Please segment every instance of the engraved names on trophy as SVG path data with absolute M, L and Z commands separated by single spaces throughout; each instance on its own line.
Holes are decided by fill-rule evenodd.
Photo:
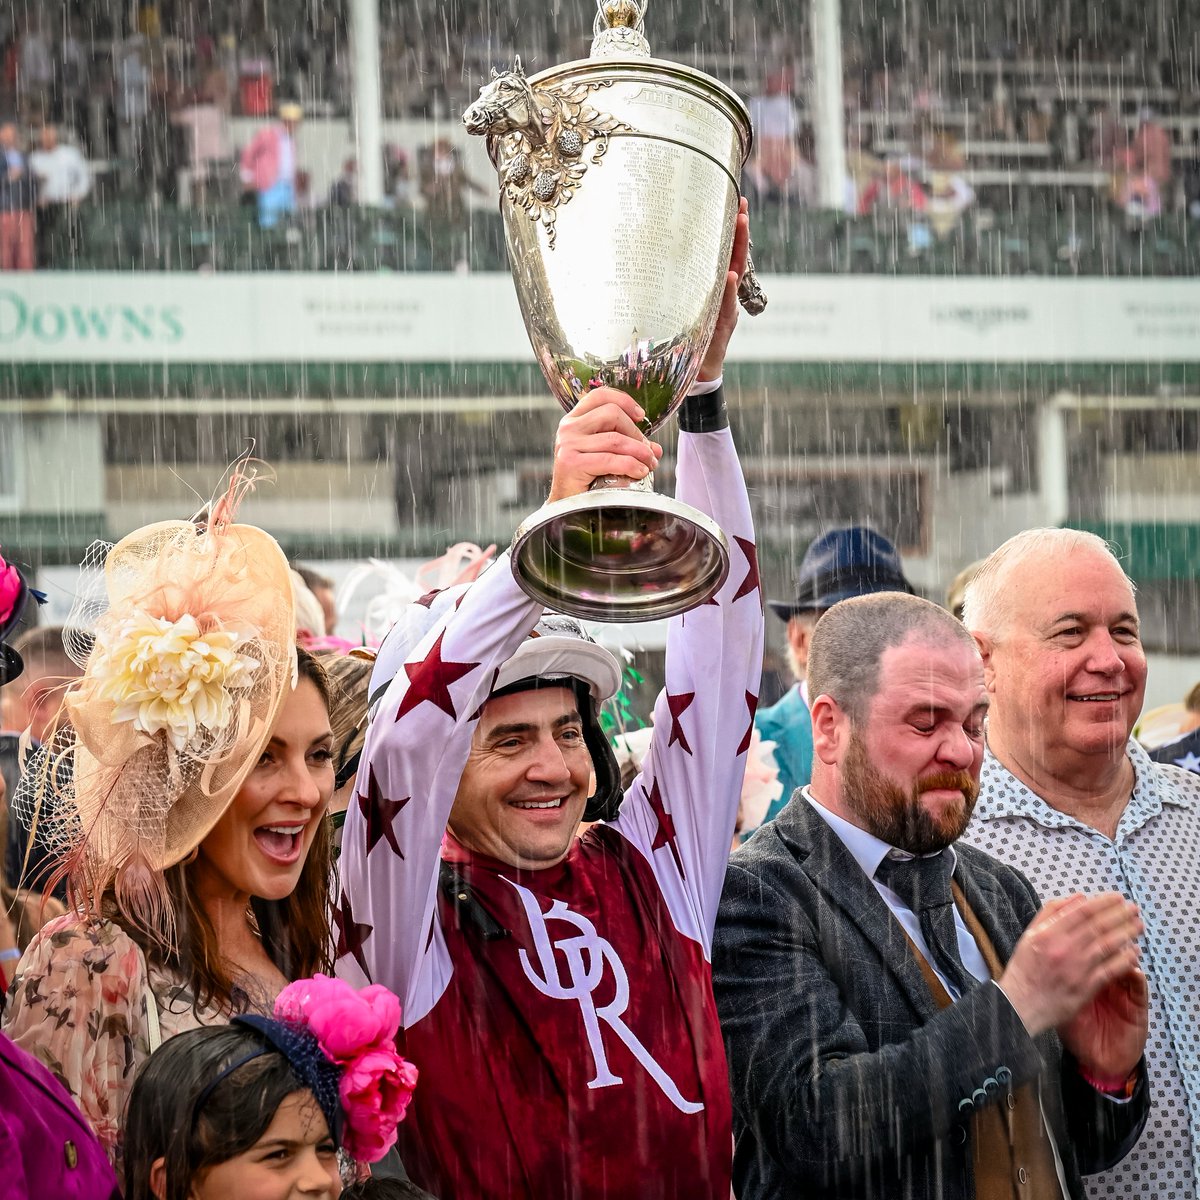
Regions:
M 630 111 L 633 116 L 633 123 L 638 127 L 636 109 L 641 106 L 678 115 L 678 119 L 666 131 L 682 137 L 715 155 L 719 161 L 727 161 L 730 153 L 730 120 L 710 103 L 657 86 L 644 85 L 629 98 Z
M 619 209 L 626 214 L 629 243 L 637 252 L 621 254 L 601 280 L 613 328 L 639 340 L 668 341 L 693 327 L 714 287 L 712 237 L 720 237 L 731 190 L 728 180 L 713 164 L 696 155 L 683 156 L 679 148 L 664 142 L 621 138 L 621 162 L 614 193 Z

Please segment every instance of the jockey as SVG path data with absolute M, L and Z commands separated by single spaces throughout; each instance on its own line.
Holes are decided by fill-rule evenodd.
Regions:
M 598 722 L 599 705 L 618 689 L 620 665 L 570 618 L 546 614 L 515 583 L 507 554 L 472 584 L 433 594 L 412 606 L 384 640 L 372 684 L 372 719 L 344 832 L 341 895 L 336 913 L 338 972 L 355 984 L 382 983 L 402 997 L 402 1051 L 419 1067 L 421 1082 L 400 1133 L 401 1154 L 413 1179 L 434 1194 L 457 1200 L 593 1200 L 644 1195 L 679 1200 L 729 1200 L 732 1116 L 725 1061 L 711 988 L 711 942 L 751 734 L 761 660 L 764 615 L 749 505 L 719 387 L 748 240 L 746 217 L 740 215 L 722 311 L 697 384 L 681 410 L 676 494 L 711 515 L 729 536 L 731 575 L 713 600 L 672 621 L 667 645 L 665 689 L 656 702 L 654 739 L 639 773 L 622 797 L 616 763 Z M 597 387 L 559 425 L 551 499 L 581 493 L 599 475 L 646 473 L 661 452 L 637 430 L 640 408 L 623 392 Z

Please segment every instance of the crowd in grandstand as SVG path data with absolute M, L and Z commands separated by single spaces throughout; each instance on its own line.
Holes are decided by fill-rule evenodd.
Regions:
M 244 16 L 235 5 L 141 6 L 136 29 L 110 8 L 69 3 L 16 10 L 0 21 L 0 109 L 8 171 L 0 193 L 0 270 L 86 263 L 97 234 L 74 218 L 81 203 L 160 200 L 213 212 L 244 203 L 266 229 L 318 207 L 356 205 L 358 171 L 349 129 L 343 146 L 320 144 L 329 162 L 305 162 L 300 145 L 283 143 L 284 179 L 266 201 L 264 180 L 279 123 L 340 121 L 351 110 L 353 85 L 345 5 L 321 5 L 307 21 L 267 24 L 264 9 Z M 879 28 L 847 33 L 844 52 L 847 171 L 840 210 L 854 218 L 897 213 L 910 256 L 960 233 L 967 213 L 985 230 L 1016 204 L 1059 211 L 1098 201 L 1131 230 L 1200 217 L 1200 86 L 1183 42 L 1165 43 L 1120 4 L 1073 15 L 1032 10 L 1021 25 L 1005 26 L 988 13 L 971 17 L 971 38 L 958 41 L 952 14 L 917 40 L 894 15 L 882 14 Z M 656 46 L 733 81 L 750 99 L 759 141 L 744 178 L 748 195 L 772 208 L 816 208 L 818 170 L 808 92 L 806 30 L 773 28 L 758 5 L 742 5 L 730 19 L 734 38 L 723 46 L 683 41 L 664 18 Z M 463 5 L 452 31 L 435 5 L 382 9 L 382 101 L 384 118 L 452 120 L 492 68 L 508 65 L 516 51 L 537 66 L 582 53 L 583 41 L 557 20 L 498 21 L 487 5 Z M 490 193 L 488 181 L 471 177 L 452 138 L 408 135 L 385 145 L 385 204 L 404 214 L 420 213 L 422 224 L 460 228 Z M 45 135 L 54 139 L 55 166 L 37 165 Z

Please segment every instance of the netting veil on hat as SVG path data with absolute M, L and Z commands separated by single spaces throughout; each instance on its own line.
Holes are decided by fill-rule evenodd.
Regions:
M 161 872 L 187 857 L 216 825 L 260 756 L 295 674 L 294 613 L 288 563 L 276 541 L 258 528 L 230 523 L 241 481 L 236 481 L 205 527 L 186 521 L 159 522 L 136 531 L 112 546 L 93 544 L 83 567 L 103 565 L 102 585 L 80 595 L 68 629 L 95 623 L 95 642 L 80 680 L 67 693 L 63 705 L 70 727 L 42 751 L 18 805 L 27 824 L 85 875 L 87 894 L 96 901 L 112 888 L 120 911 L 153 934 L 170 936 L 170 909 Z

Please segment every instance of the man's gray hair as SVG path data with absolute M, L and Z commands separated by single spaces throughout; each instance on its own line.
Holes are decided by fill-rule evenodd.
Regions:
M 1094 533 L 1066 528 L 1034 528 L 1018 533 L 1006 541 L 986 558 L 966 588 L 962 619 L 966 629 L 995 639 L 1010 615 L 1012 591 L 1010 581 L 1013 571 L 1031 559 L 1049 557 L 1062 558 L 1080 550 L 1091 550 L 1108 556 L 1125 573 L 1110 544 Z
M 808 670 L 809 696 L 814 700 L 821 695 L 832 697 L 858 727 L 865 723 L 871 700 L 877 692 L 881 658 L 886 650 L 902 644 L 912 635 L 936 645 L 958 642 L 975 649 L 974 640 L 961 623 L 943 608 L 927 600 L 903 593 L 883 592 L 852 598 L 835 604 L 819 619 L 813 637 Z

